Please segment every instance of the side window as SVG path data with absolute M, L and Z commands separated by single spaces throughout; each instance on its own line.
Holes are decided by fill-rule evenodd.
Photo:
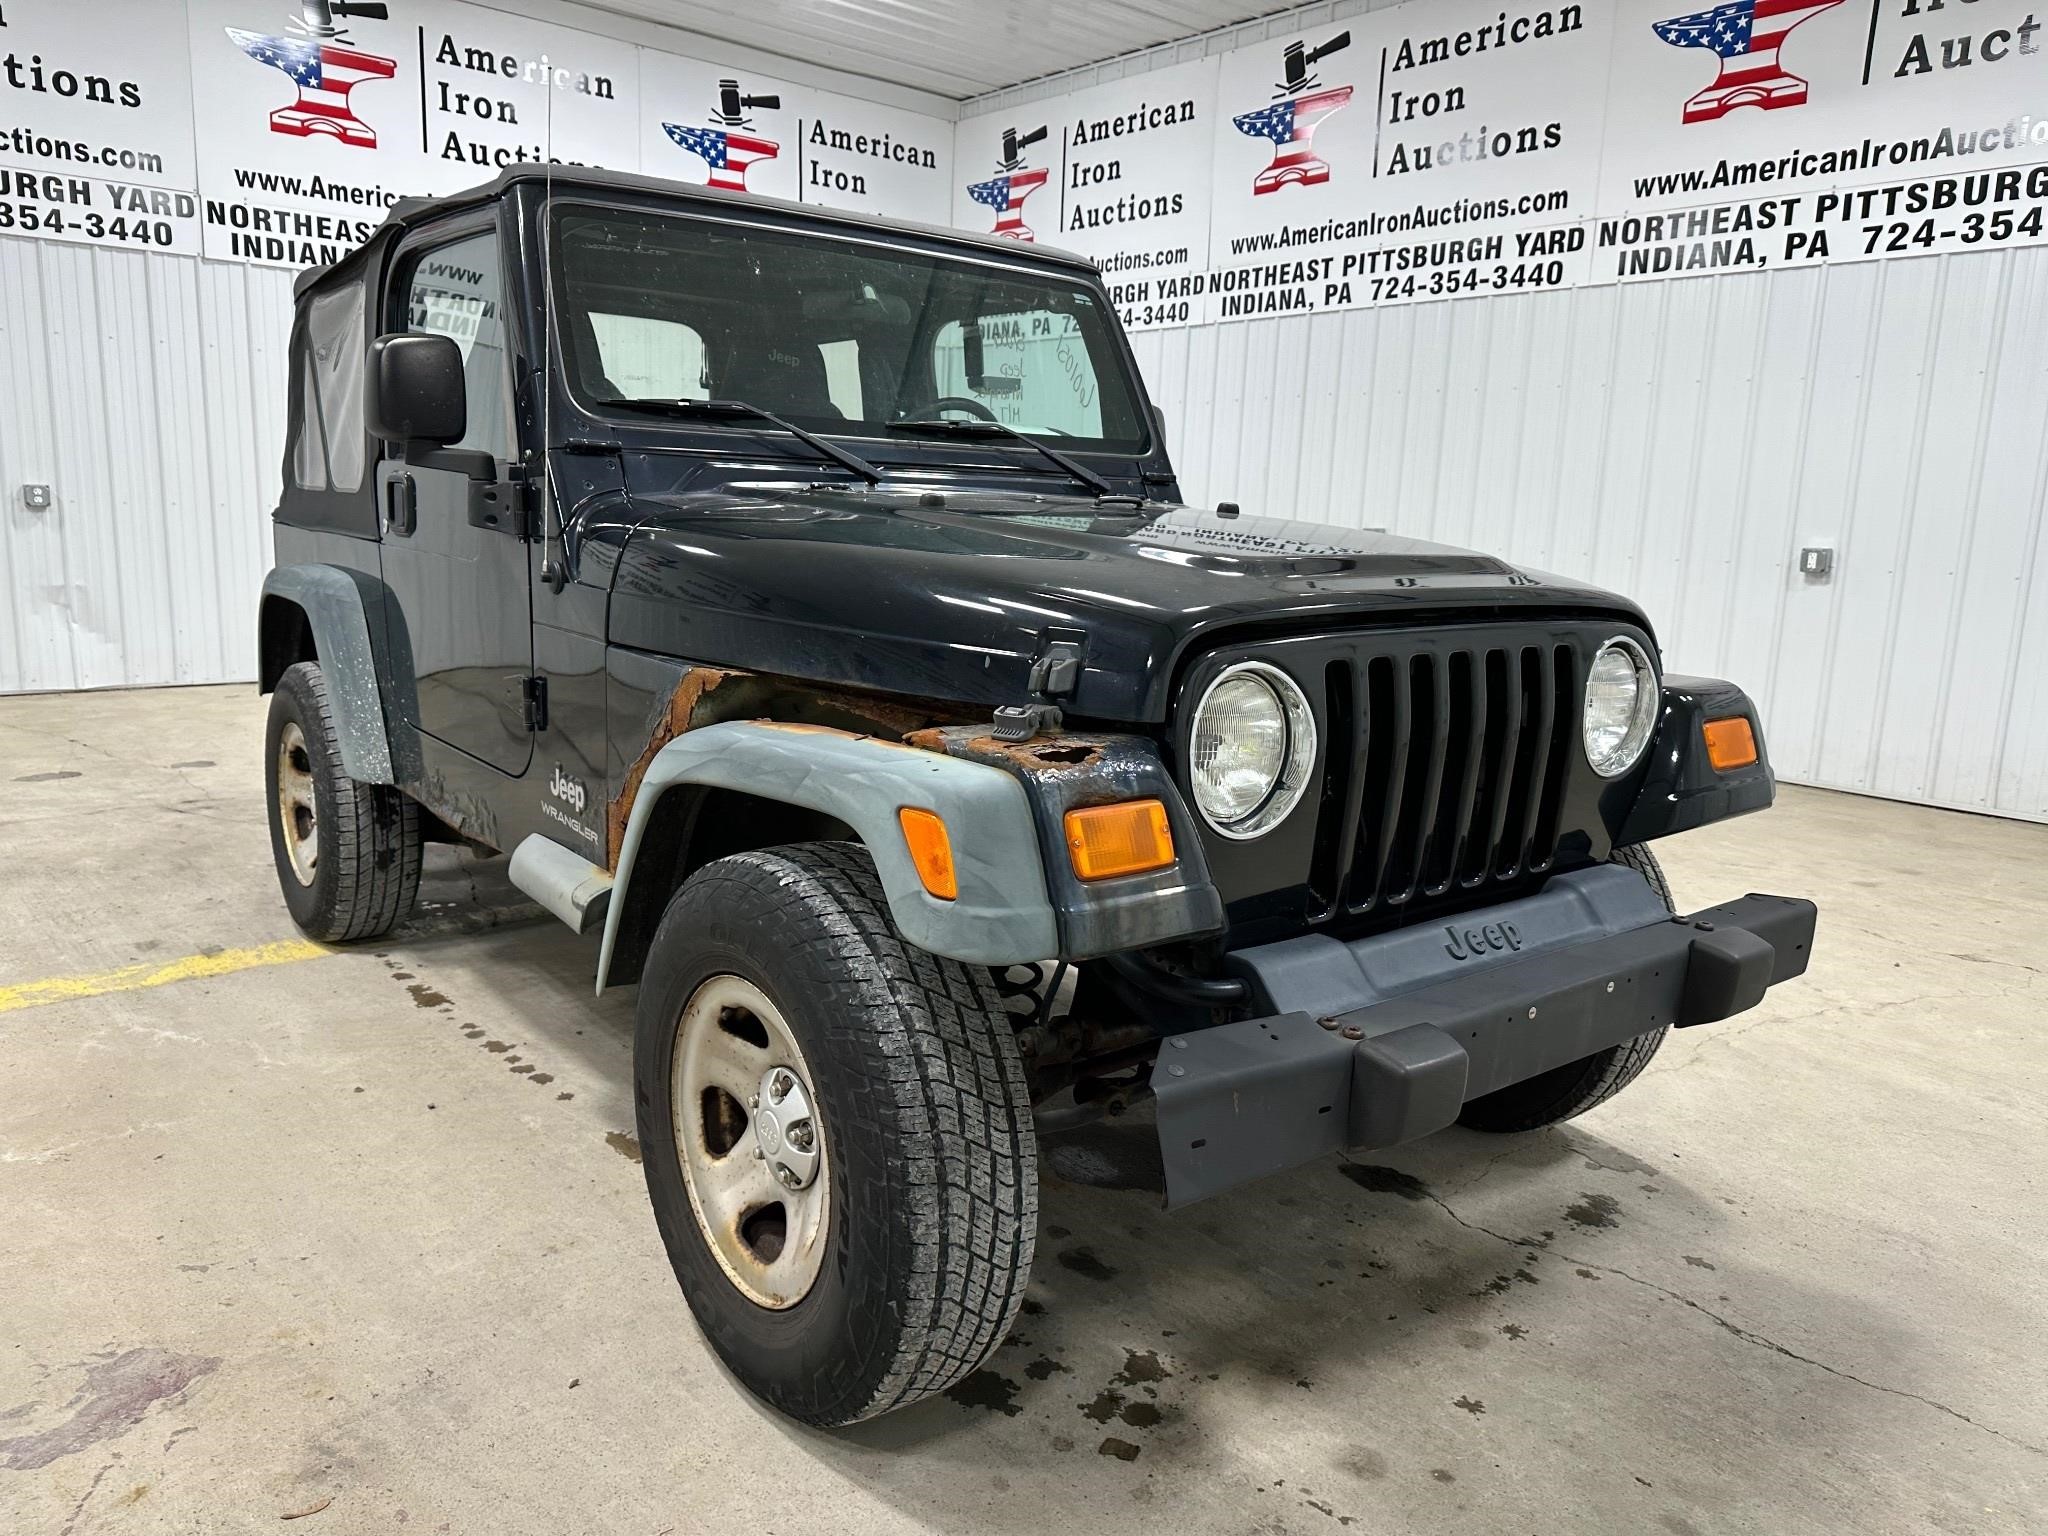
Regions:
M 648 399 L 707 399 L 704 340 L 695 329 L 681 322 L 644 316 L 616 314 L 593 310 L 588 313 L 604 378 L 615 388 L 617 398 Z
M 516 450 L 501 263 L 495 232 L 483 232 L 431 249 L 416 258 L 405 290 L 406 325 L 409 330 L 447 335 L 456 341 L 464 360 L 469 428 L 458 446 L 510 459 Z
M 300 377 L 302 414 L 293 452 L 294 480 L 299 487 L 315 491 L 356 492 L 362 484 L 365 443 L 362 407 L 364 347 L 364 295 L 361 283 L 352 283 L 314 297 L 307 306 L 301 338 Z

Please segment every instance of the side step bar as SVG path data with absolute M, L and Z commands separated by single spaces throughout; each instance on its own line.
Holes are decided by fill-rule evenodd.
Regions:
M 575 852 L 535 832 L 522 840 L 511 856 L 508 875 L 513 884 L 577 933 L 586 932 L 604 922 L 614 881 L 612 876 Z

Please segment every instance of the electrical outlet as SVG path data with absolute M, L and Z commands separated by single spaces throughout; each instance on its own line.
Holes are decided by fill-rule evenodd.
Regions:
M 1831 575 L 1835 552 L 1831 546 L 1808 546 L 1800 550 L 1799 569 L 1803 575 L 1814 580 L 1825 580 Z
M 37 511 L 48 510 L 52 504 L 52 496 L 51 487 L 46 484 L 24 484 L 21 488 L 21 494 L 24 505 L 30 510 Z

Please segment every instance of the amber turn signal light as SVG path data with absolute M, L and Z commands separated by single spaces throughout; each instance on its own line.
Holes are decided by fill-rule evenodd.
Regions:
M 941 900 L 955 900 L 958 895 L 957 877 L 948 832 L 942 819 L 931 811 L 913 807 L 899 808 L 898 818 L 908 851 L 921 882 L 929 894 Z
M 1751 765 L 1758 761 L 1758 752 L 1752 727 L 1749 718 L 1738 716 L 1709 721 L 1703 725 L 1703 737 L 1710 762 L 1717 771 L 1726 771 Z
M 1156 798 L 1076 809 L 1065 813 L 1064 826 L 1074 874 L 1085 881 L 1151 871 L 1169 866 L 1176 860 L 1166 807 Z

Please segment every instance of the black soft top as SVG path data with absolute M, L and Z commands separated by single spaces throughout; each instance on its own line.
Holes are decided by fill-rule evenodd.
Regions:
M 453 211 L 487 205 L 521 182 L 544 183 L 572 191 L 627 191 L 679 201 L 704 203 L 732 210 L 766 208 L 822 224 L 869 231 L 894 232 L 987 252 L 999 252 L 1010 260 L 1035 259 L 1049 265 L 1096 274 L 1095 263 L 1073 252 L 945 227 L 888 218 L 648 176 L 587 167 L 532 163 L 508 168 L 489 181 L 463 191 L 438 197 L 404 199 L 395 204 L 367 241 L 334 264 L 302 270 L 294 282 L 295 299 L 334 278 L 356 274 L 410 228 Z

